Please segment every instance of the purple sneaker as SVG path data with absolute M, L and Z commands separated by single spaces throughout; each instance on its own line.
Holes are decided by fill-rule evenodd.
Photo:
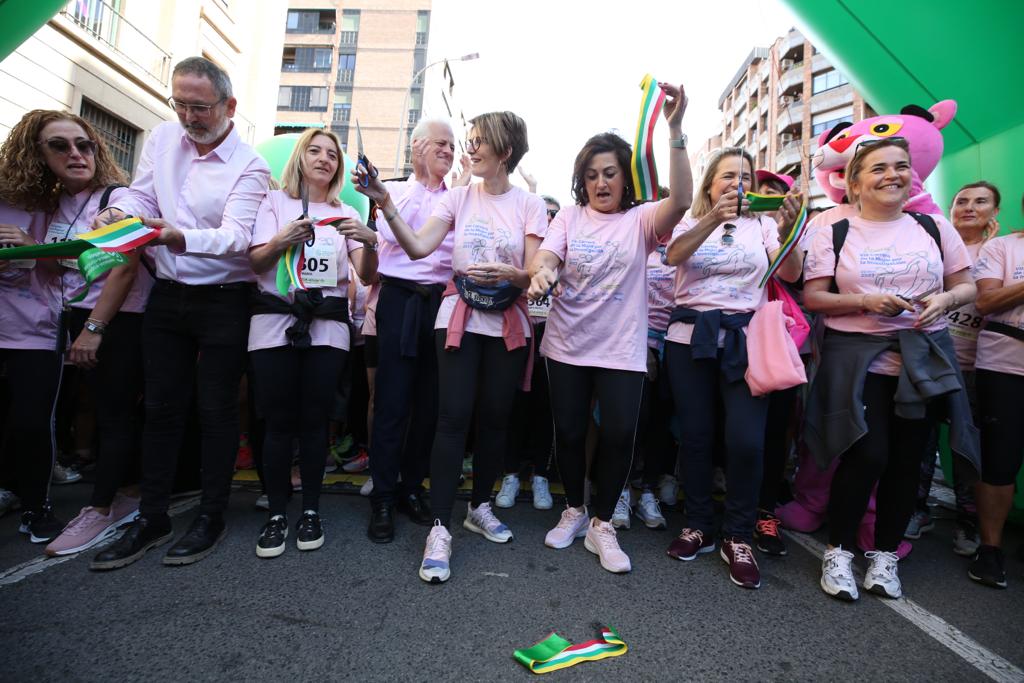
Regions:
M 735 537 L 724 539 L 720 554 L 722 558 L 729 566 L 730 578 L 736 585 L 746 588 L 755 589 L 760 587 L 760 576 L 759 569 L 755 560 L 751 546 L 745 542 Z
M 688 528 L 684 528 L 676 539 L 672 541 L 667 551 L 669 556 L 682 561 L 691 561 L 701 554 L 712 552 L 717 548 L 713 538 L 705 538 L 702 531 Z
M 48 556 L 59 556 L 72 554 L 89 548 L 100 543 L 116 533 L 117 525 L 112 514 L 103 515 L 94 508 L 90 506 L 81 509 L 81 513 L 69 523 L 60 534 L 46 546 L 45 551 Z

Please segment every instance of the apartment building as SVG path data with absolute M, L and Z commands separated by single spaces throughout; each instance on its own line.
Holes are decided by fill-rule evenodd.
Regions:
M 413 78 L 426 65 L 431 5 L 430 0 L 289 0 L 279 69 L 280 75 L 275 125 L 277 135 L 315 126 L 336 131 L 345 146 L 355 152 L 357 118 L 361 127 L 366 154 L 387 178 L 410 173 L 408 137 L 422 114 L 423 77 Z
M 811 207 L 831 204 L 811 178 L 809 159 L 817 148 L 817 140 L 822 132 L 843 121 L 855 122 L 876 114 L 841 73 L 798 31 L 793 29 L 766 48 L 756 47 L 748 55 L 720 97 L 719 106 L 723 116 L 719 143 L 712 147 L 713 141 L 704 144 L 707 149 L 716 149 L 722 145 L 744 147 L 754 156 L 758 167 L 808 179 Z M 693 158 L 695 173 L 702 173 L 708 154 L 695 154 Z
M 288 0 L 259 0 L 259 12 L 244 0 L 147 0 L 141 3 L 122 0 L 70 0 L 52 19 L 0 63 L 0 135 L 5 135 L 27 111 L 39 108 L 71 111 L 90 121 L 109 144 L 118 163 L 130 174 L 134 171 L 147 133 L 157 124 L 175 117 L 167 102 L 170 95 L 170 77 L 174 64 L 188 56 L 203 55 L 227 70 L 239 103 L 234 120 L 241 137 L 251 144 L 274 134 L 274 111 L 282 36 L 278 27 L 285 21 Z

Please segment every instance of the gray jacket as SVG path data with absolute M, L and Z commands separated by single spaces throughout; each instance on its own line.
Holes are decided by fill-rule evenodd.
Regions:
M 863 407 L 863 386 L 870 362 L 885 350 L 899 351 L 902 357 L 902 368 L 894 398 L 896 415 L 908 419 L 920 419 L 925 416 L 926 404 L 933 399 L 941 401 L 950 424 L 950 445 L 953 452 L 965 458 L 980 472 L 980 436 L 973 422 L 963 380 L 949 332 L 945 329 L 927 334 L 913 330 L 902 330 L 892 337 L 828 330 L 825 335 L 820 365 L 810 391 L 805 419 L 805 442 L 822 470 L 867 433 Z

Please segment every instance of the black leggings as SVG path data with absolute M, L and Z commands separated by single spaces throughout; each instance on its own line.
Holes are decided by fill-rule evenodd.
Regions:
M 591 506 L 594 516 L 603 521 L 610 521 L 617 501 L 629 475 L 645 376 L 642 372 L 578 366 L 547 359 L 552 412 L 554 422 L 557 460 L 569 507 L 581 507 L 584 503 L 584 484 L 586 476 L 586 436 L 591 414 L 591 397 L 596 395 L 599 413 L 598 449 L 591 467 L 591 478 L 597 487 Z
M 472 505 L 476 507 L 490 499 L 494 483 L 501 471 L 506 448 L 509 419 L 517 388 L 521 382 L 528 351 L 526 346 L 508 352 L 503 338 L 467 333 L 462 337 L 461 348 L 445 351 L 446 329 L 440 329 L 435 332 L 440 387 L 438 420 L 431 457 L 431 505 L 435 518 L 448 528 L 459 482 L 468 429 L 475 410 L 478 428 L 474 447 Z
M 0 349 L 0 361 L 6 368 L 10 397 L 10 401 L 4 433 L 5 441 L 3 450 L 7 458 L 14 460 L 19 493 L 24 511 L 38 511 L 48 501 L 50 481 L 55 454 L 54 420 L 63 364 L 56 351 Z
M 899 377 L 868 373 L 864 381 L 863 396 L 864 413 L 868 432 L 842 455 L 831 484 L 828 512 L 829 524 L 829 543 L 852 551 L 856 546 L 857 533 L 874 485 L 878 483 L 876 502 L 875 546 L 878 550 L 895 552 L 914 511 L 922 451 L 936 420 L 931 406 L 925 419 L 910 420 L 895 415 L 894 397 Z
M 977 369 L 976 382 L 979 406 L 982 455 L 982 482 L 994 486 L 1005 486 L 1014 484 L 1024 458 L 1024 421 L 1019 403 L 1024 395 L 1024 375 L 1017 375 L 987 370 Z
M 525 466 L 532 466 L 532 475 L 547 477 L 551 458 L 554 437 L 546 368 L 542 359 L 538 357 L 535 361 L 531 378 L 531 388 L 529 392 L 517 391 L 511 415 L 504 472 L 508 474 L 522 474 Z M 539 348 L 542 340 L 545 322 L 535 323 L 535 348 Z
M 658 361 L 657 377 L 653 380 L 644 377 L 642 397 L 636 439 L 634 468 L 637 462 L 642 462 L 643 470 L 642 481 L 644 489 L 651 489 L 658 485 L 661 476 L 667 474 L 676 475 L 676 459 L 678 447 L 670 430 L 670 423 L 674 409 L 668 378 L 665 374 L 664 359 Z
M 298 438 L 303 501 L 303 510 L 318 510 L 324 467 L 328 451 L 328 423 L 338 379 L 348 352 L 334 347 L 316 346 L 301 351 L 288 346 L 254 351 L 250 354 L 256 398 L 260 411 L 267 421 L 263 447 L 263 475 L 269 501 L 269 515 L 285 514 L 291 490 L 290 471 L 293 439 Z
M 801 386 L 795 386 L 790 388 L 770 393 L 768 397 L 768 411 L 765 440 L 764 466 L 760 497 L 760 508 L 773 514 L 777 504 L 786 464 L 792 442 L 791 427 Z

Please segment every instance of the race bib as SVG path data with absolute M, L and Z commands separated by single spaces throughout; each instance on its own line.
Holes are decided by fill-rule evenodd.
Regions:
M 79 231 L 68 224 L 53 222 L 48 227 L 46 235 L 44 239 L 44 244 L 53 244 L 70 241 L 76 238 Z M 59 262 L 63 267 L 79 270 L 77 259 L 60 259 Z
M 32 269 L 36 263 L 35 259 L 21 259 L 17 260 L 11 260 L 6 262 L 9 268 L 20 269 Z M 13 244 L 0 244 L 0 248 L 8 248 L 18 246 Z M 25 229 L 21 231 L 26 234 Z
M 528 308 L 530 317 L 545 319 L 548 317 L 550 310 L 550 297 L 544 297 L 536 301 L 532 300 L 528 300 Z
M 949 331 L 952 336 L 971 341 L 976 341 L 979 333 L 983 325 L 983 318 L 978 312 L 973 305 L 967 305 L 946 314 Z
M 317 235 L 315 244 L 311 247 L 307 245 L 304 248 L 304 260 L 301 273 L 302 280 L 306 287 L 317 288 L 338 287 L 337 249 L 335 240 L 344 238 L 337 236 L 325 236 Z

